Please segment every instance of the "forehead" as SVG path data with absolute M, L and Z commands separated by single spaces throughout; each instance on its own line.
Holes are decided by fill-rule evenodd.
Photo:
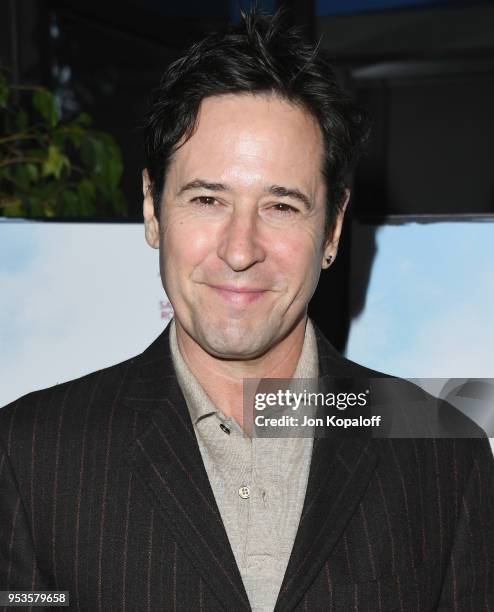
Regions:
M 205 98 L 201 104 L 192 136 L 173 155 L 168 177 L 177 181 L 188 180 L 194 175 L 201 178 L 255 183 L 259 181 L 285 182 L 289 179 L 300 183 L 305 189 L 314 190 L 322 179 L 323 138 L 318 122 L 310 113 L 301 106 L 270 94 L 230 94 Z

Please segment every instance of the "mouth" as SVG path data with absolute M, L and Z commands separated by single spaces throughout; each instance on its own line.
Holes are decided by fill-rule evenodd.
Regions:
M 224 285 L 208 285 L 211 289 L 227 302 L 235 305 L 246 306 L 260 299 L 268 290 L 248 287 L 236 287 Z

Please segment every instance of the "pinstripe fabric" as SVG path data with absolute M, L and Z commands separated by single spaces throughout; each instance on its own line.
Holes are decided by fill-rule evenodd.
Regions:
M 141 356 L 84 378 L 28 395 L 0 411 L 0 590 L 41 588 L 70 590 L 72 609 L 93 611 L 130 610 L 234 611 L 249 610 L 248 600 L 205 471 L 186 406 L 172 368 L 167 329 Z M 445 610 L 494 610 L 494 464 L 487 439 L 383 440 L 349 437 L 315 440 L 306 498 L 297 536 L 277 602 L 276 611 L 362 610 Z M 372 373 L 340 357 L 316 328 L 321 374 L 369 377 Z

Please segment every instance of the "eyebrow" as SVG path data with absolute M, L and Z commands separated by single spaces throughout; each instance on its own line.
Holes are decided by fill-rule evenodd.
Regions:
M 278 185 L 272 185 L 264 189 L 265 192 L 275 196 L 292 198 L 302 203 L 307 210 L 312 209 L 312 203 L 308 196 L 296 188 L 289 188 Z M 177 195 L 181 195 L 187 191 L 198 189 L 203 189 L 215 192 L 228 192 L 232 191 L 231 187 L 222 183 L 212 182 L 201 179 L 196 179 L 187 183 L 181 187 Z
M 312 204 L 309 198 L 303 193 L 299 190 L 295 188 L 288 188 L 281 186 L 273 185 L 266 190 L 271 194 L 280 197 L 287 197 L 295 199 L 302 203 L 308 211 L 312 208 Z
M 231 188 L 225 184 L 212 182 L 200 179 L 196 179 L 187 183 L 181 187 L 177 195 L 182 195 L 184 192 L 196 189 L 203 189 L 213 191 L 231 191 Z

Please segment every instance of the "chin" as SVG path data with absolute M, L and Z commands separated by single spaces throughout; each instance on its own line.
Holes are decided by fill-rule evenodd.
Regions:
M 232 324 L 231 323 L 215 328 L 209 326 L 205 329 L 199 335 L 202 347 L 208 352 L 216 357 L 228 359 L 242 359 L 242 360 L 255 358 L 265 353 L 271 345 L 273 339 L 266 337 L 257 329 L 257 333 L 245 326 Z

